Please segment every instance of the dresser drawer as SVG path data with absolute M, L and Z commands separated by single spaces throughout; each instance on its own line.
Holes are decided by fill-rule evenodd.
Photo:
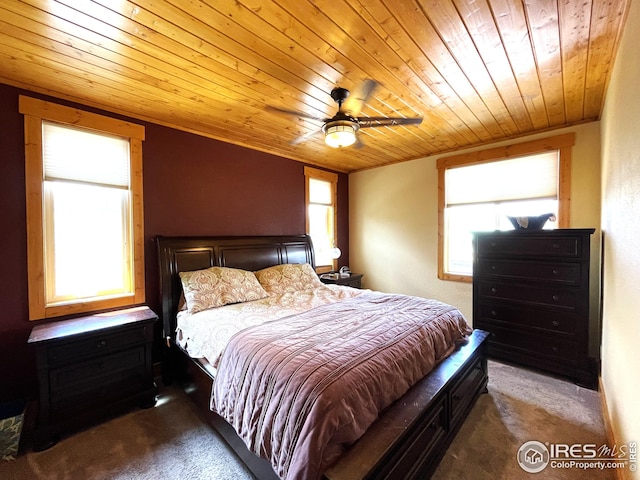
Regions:
M 125 372 L 138 371 L 144 373 L 146 349 L 143 345 L 119 353 L 103 356 L 90 361 L 80 362 L 60 368 L 51 369 L 49 377 L 51 391 L 54 396 L 62 398 L 74 391 L 79 389 L 90 390 L 98 386 L 116 382 L 124 376 L 129 375 Z
M 477 318 L 477 327 L 491 330 L 491 326 L 511 326 L 520 330 L 527 329 L 542 329 L 546 331 L 567 335 L 574 335 L 578 334 L 579 316 L 574 312 L 542 310 L 532 307 L 528 307 L 496 302 L 486 303 L 481 301 L 478 308 L 479 314 L 479 318 Z
M 574 309 L 579 306 L 580 298 L 580 291 L 576 289 L 565 288 L 561 287 L 540 285 L 528 285 L 512 283 L 493 282 L 481 280 L 478 283 L 479 300 L 486 298 L 520 302 L 524 302 L 528 304 L 549 306 Z
M 105 355 L 110 353 L 132 345 L 138 345 L 144 343 L 149 336 L 151 326 L 142 325 L 131 328 L 117 330 L 112 332 L 104 331 L 99 334 L 92 335 L 88 335 L 81 339 L 73 339 L 50 346 L 48 350 L 48 361 L 53 365 L 73 361 L 98 355 Z
M 518 332 L 513 330 L 496 327 L 492 327 L 490 341 L 490 353 L 494 353 L 492 350 L 496 347 L 504 351 L 515 350 L 519 350 L 534 359 L 539 361 L 545 358 L 551 361 L 558 361 L 567 362 L 575 365 L 578 363 L 580 356 L 579 348 L 577 343 L 550 336 L 539 335 L 532 333 Z
M 478 237 L 477 242 L 477 254 L 479 257 L 499 255 L 503 256 L 507 255 L 516 257 L 537 256 L 576 258 L 580 257 L 581 253 L 580 248 L 580 238 L 571 236 L 558 237 L 557 235 L 549 235 L 526 233 L 511 233 L 506 235 L 483 235 Z
M 483 259 L 478 261 L 476 270 L 473 275 L 495 277 L 499 278 L 541 281 L 569 285 L 578 285 L 581 280 L 581 271 L 580 264 L 576 263 L 547 263 L 527 261 L 512 260 L 508 261 L 495 259 Z

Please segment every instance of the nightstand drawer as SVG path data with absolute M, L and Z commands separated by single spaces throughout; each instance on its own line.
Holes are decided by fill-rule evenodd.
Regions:
M 50 370 L 50 380 L 51 390 L 58 396 L 63 397 L 66 393 L 78 388 L 91 388 L 96 385 L 101 385 L 115 381 L 122 376 L 123 372 L 145 366 L 145 347 L 136 347 L 119 353 L 110 355 L 106 355 L 91 361 L 81 362 L 61 368 Z
M 100 408 L 105 402 L 109 403 L 118 401 L 124 396 L 134 395 L 142 389 L 150 387 L 149 383 L 145 379 L 144 371 L 139 368 L 135 369 L 131 369 L 120 372 L 117 376 L 106 378 L 104 384 L 96 384 L 86 388 L 77 388 L 68 390 L 62 395 L 57 395 L 51 400 L 50 411 L 51 415 L 68 415 L 72 416 L 78 412 L 86 412 L 96 408 Z
M 48 359 L 51 364 L 57 364 L 69 361 L 73 361 L 98 355 L 102 356 L 129 346 L 139 344 L 147 339 L 148 333 L 147 326 L 139 326 L 133 328 L 121 329 L 110 333 L 106 331 L 100 334 L 88 336 L 80 340 L 75 339 L 70 341 L 51 346 L 48 350 Z

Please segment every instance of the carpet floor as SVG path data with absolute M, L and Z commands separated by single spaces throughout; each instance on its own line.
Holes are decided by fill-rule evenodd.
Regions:
M 489 393 L 480 397 L 452 443 L 432 478 L 434 480 L 487 480 L 504 479 L 515 480 L 536 478 L 547 480 L 612 480 L 616 478 L 615 471 L 611 469 L 606 470 L 570 468 L 553 468 L 549 465 L 542 472 L 534 474 L 523 471 L 517 461 L 517 452 L 525 442 L 537 441 L 543 444 L 594 444 L 599 447 L 607 444 L 599 393 L 576 385 L 571 382 L 521 368 L 489 361 Z
M 43 452 L 25 451 L 14 460 L 0 462 L 0 479 L 13 480 L 45 479 L 50 480 L 174 480 L 252 480 L 252 476 L 219 435 L 201 420 L 195 408 L 185 394 L 176 388 L 163 387 L 156 408 L 134 411 L 94 427 L 65 437 L 53 447 Z M 516 460 L 518 449 L 527 441 L 536 440 L 544 444 L 565 444 L 588 443 L 600 446 L 606 444 L 605 429 L 601 415 L 599 394 L 566 381 L 494 361 L 489 361 L 489 393 L 481 396 L 450 447 L 434 475 L 433 480 L 532 479 L 616 479 L 613 470 L 582 470 L 575 468 L 546 468 L 540 475 L 523 472 Z

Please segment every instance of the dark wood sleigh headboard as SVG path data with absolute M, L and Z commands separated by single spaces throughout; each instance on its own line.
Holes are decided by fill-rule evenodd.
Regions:
M 161 314 L 164 338 L 175 339 L 176 317 L 182 289 L 179 272 L 204 269 L 213 266 L 231 267 L 254 271 L 274 265 L 289 263 L 308 263 L 315 267 L 315 262 L 311 238 L 307 235 L 289 235 L 285 236 L 234 236 L 212 237 L 170 237 L 160 236 L 156 237 L 159 265 L 159 281 L 161 300 Z

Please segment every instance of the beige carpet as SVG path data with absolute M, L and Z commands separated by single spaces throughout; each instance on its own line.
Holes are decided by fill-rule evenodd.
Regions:
M 229 449 L 225 442 L 206 424 L 202 422 L 190 399 L 181 391 L 176 388 L 163 388 L 157 404 L 154 408 L 134 411 L 87 430 L 70 435 L 48 450 L 41 452 L 28 451 L 13 461 L 0 463 L 0 480 L 29 480 L 33 479 L 60 480 L 243 480 L 254 478 Z
M 246 480 L 254 478 L 227 448 L 223 440 L 200 420 L 196 411 L 184 394 L 175 388 L 163 388 L 157 407 L 146 410 L 137 410 L 90 429 L 69 436 L 47 451 L 22 453 L 15 461 L 0 462 L 0 479 L 15 480 L 45 479 L 60 480 L 142 480 L 169 479 Z M 531 440 L 553 443 L 606 443 L 598 394 L 562 380 L 495 362 L 489 362 L 490 394 L 482 395 L 451 446 L 433 478 L 438 480 L 527 479 L 615 479 L 614 472 L 570 469 L 546 469 L 539 474 L 528 474 L 521 469 L 516 460 L 516 452 L 524 442 Z
M 528 370 L 490 361 L 489 366 L 489 393 L 481 396 L 457 435 L 432 478 L 436 480 L 455 479 L 461 480 L 528 479 L 604 480 L 615 479 L 615 471 L 581 470 L 574 468 L 555 469 L 548 466 L 540 473 L 532 474 L 524 472 L 517 462 L 517 451 L 523 443 L 534 440 L 545 444 L 595 444 L 599 446 L 607 443 L 601 411 L 600 397 L 597 392 L 579 387 L 572 383 Z

